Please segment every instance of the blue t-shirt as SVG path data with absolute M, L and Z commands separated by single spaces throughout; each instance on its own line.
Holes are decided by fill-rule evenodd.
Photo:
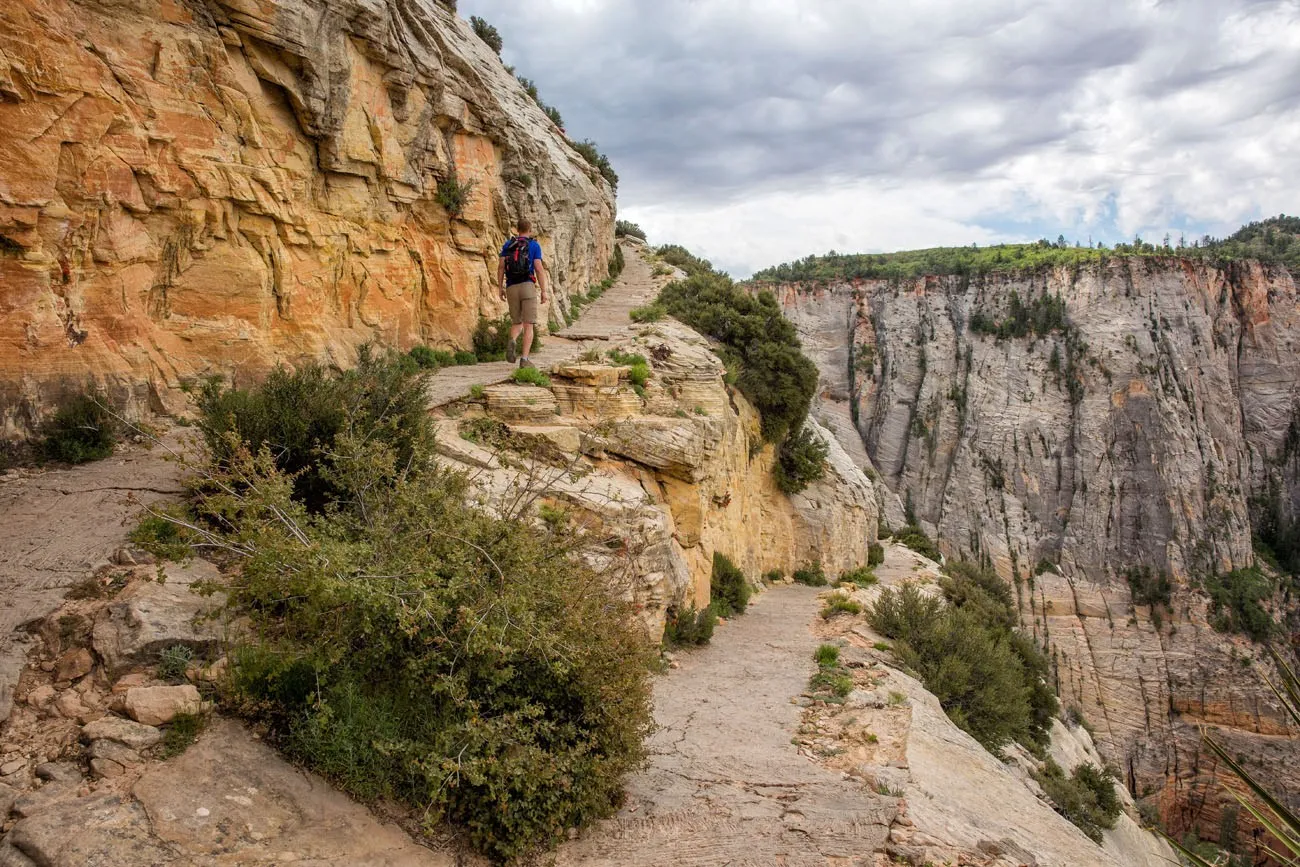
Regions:
M 539 242 L 535 239 L 529 239 L 529 259 L 530 257 L 529 270 L 530 278 L 535 280 L 535 263 L 542 260 L 542 250 Z M 500 256 L 503 259 L 507 254 L 510 246 L 513 242 L 515 238 L 510 238 L 503 246 Z

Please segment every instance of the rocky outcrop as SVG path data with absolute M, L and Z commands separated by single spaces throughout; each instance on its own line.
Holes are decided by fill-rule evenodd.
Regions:
M 363 341 L 464 346 L 477 318 L 501 312 L 493 284 L 498 246 L 517 216 L 530 216 L 550 262 L 557 304 L 600 278 L 612 249 L 613 193 L 482 42 L 443 4 L 414 0 L 301 2 L 297 0 L 173 2 L 165 0 L 16 0 L 0 8 L 0 372 L 0 426 L 12 433 L 65 385 L 95 379 L 117 397 L 160 410 L 182 406 L 176 386 L 204 374 L 255 375 L 278 363 L 311 358 L 346 363 Z
M 860 469 L 837 447 L 833 448 L 827 477 L 791 498 L 780 492 L 772 478 L 773 448 L 762 443 L 758 415 L 739 393 L 729 392 L 723 381 L 724 367 L 702 336 L 670 321 L 629 330 L 590 353 L 604 358 L 609 350 L 644 356 L 652 373 L 640 393 L 627 378 L 628 369 L 597 359 L 552 367 L 550 388 L 501 384 L 485 388 L 482 399 L 452 410 L 460 414 L 439 423 L 438 451 L 451 463 L 468 471 L 483 500 L 499 511 L 513 513 L 522 499 L 571 512 L 601 540 L 589 557 L 625 587 L 653 635 L 661 633 L 667 608 L 708 604 L 713 553 L 727 554 L 755 584 L 770 569 L 785 573 L 818 560 L 830 576 L 866 564 L 869 545 L 875 541 L 878 515 L 875 493 Z M 507 446 L 479 441 L 483 419 L 509 425 L 512 436 Z
M 908 502 L 948 555 L 988 559 L 1018 592 L 1024 620 L 1051 648 L 1063 703 L 1079 708 L 1095 728 L 1101 753 L 1124 772 L 1131 793 L 1152 799 L 1176 831 L 1197 820 L 1213 835 L 1220 796 L 1214 765 L 1200 750 L 1199 724 L 1216 726 L 1286 794 L 1300 796 L 1300 744 L 1258 674 L 1250 640 L 1209 629 L 1202 580 L 1253 564 L 1252 499 L 1275 490 L 1283 509 L 1293 505 L 1294 409 L 1300 389 L 1300 317 L 1295 279 L 1285 270 L 1244 263 L 1221 269 L 1196 261 L 1120 258 L 1098 266 L 1024 273 L 777 287 L 780 299 L 821 367 L 824 387 L 816 414 L 852 422 L 832 427 L 849 448 L 861 443 L 887 494 Z M 1169 606 L 1135 605 L 1127 576 L 1141 569 L 1168 576 L 1174 589 Z

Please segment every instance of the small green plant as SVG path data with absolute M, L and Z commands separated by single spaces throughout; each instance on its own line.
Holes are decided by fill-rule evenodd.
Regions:
M 182 644 L 173 644 L 159 651 L 156 672 L 159 678 L 167 681 L 178 682 L 184 681 L 187 668 L 194 659 L 194 651 L 192 647 Z
M 448 213 L 452 218 L 459 218 L 467 207 L 477 182 L 473 180 L 461 181 L 454 169 L 447 176 L 438 179 L 436 188 L 435 199 Z
M 667 314 L 666 309 L 661 305 L 657 303 L 634 308 L 629 313 L 629 317 L 633 322 L 642 324 L 657 322 L 663 319 Z
M 727 556 L 715 551 L 711 577 L 711 592 L 712 606 L 719 616 L 726 617 L 743 614 L 746 609 L 751 593 L 750 585 L 741 571 Z
M 907 525 L 894 534 L 894 541 L 907 547 L 919 554 L 937 562 L 942 562 L 942 555 L 937 546 L 928 536 L 919 525 L 913 523 Z
M 615 226 L 615 237 L 622 237 L 628 236 L 637 238 L 641 240 L 646 240 L 646 233 L 636 224 L 626 220 L 617 220 Z
M 703 406 L 697 405 L 693 407 L 694 414 L 700 416 L 707 416 L 708 412 Z
M 629 380 L 635 390 L 643 396 L 644 388 L 648 381 L 650 374 L 650 369 L 646 358 L 638 353 L 626 353 L 616 349 L 611 349 L 608 354 L 610 359 L 615 365 L 627 367 L 629 371 Z
M 478 363 L 478 359 L 474 352 L 463 350 L 457 350 L 453 355 L 453 361 L 456 366 L 470 366 Z
M 705 645 L 710 641 L 717 623 L 717 615 L 712 604 L 698 611 L 693 604 L 681 610 L 670 610 L 666 619 L 662 643 L 665 648 Z
M 888 642 L 876 642 L 872 644 L 874 649 L 881 652 L 890 652 L 894 647 Z
M 420 368 L 435 370 L 442 367 L 452 366 L 455 362 L 455 357 L 452 352 L 444 350 L 436 350 L 424 345 L 418 345 L 411 348 L 407 354 Z
M 164 729 L 159 754 L 162 759 L 169 759 L 181 754 L 193 744 L 206 726 L 206 717 L 201 714 L 178 714 Z
M 1041 785 L 1058 812 L 1078 827 L 1094 842 L 1101 843 L 1103 830 L 1113 828 L 1122 810 L 1122 806 L 1114 787 L 1115 775 L 1108 769 L 1101 769 L 1089 763 L 1082 764 L 1067 777 L 1063 770 L 1055 761 L 1048 759 L 1042 769 L 1033 773 L 1034 779 Z
M 878 543 L 870 543 L 868 550 L 868 566 L 873 567 L 883 564 L 884 560 L 884 549 L 882 545 Z
M 159 509 L 157 513 L 151 511 L 145 513 L 137 527 L 132 530 L 128 537 L 133 544 L 161 559 L 179 561 L 185 560 L 193 553 L 192 544 L 197 541 L 197 536 L 180 522 L 188 522 L 188 516 L 182 506 L 167 506 Z
M 616 244 L 608 266 L 607 272 L 611 281 L 617 279 L 621 274 L 625 267 L 625 258 L 621 246 Z
M 814 658 L 819 667 L 826 667 L 838 665 L 840 656 L 840 649 L 838 646 L 829 644 L 821 644 L 815 652 Z
M 462 421 L 459 426 L 459 434 L 462 439 L 491 449 L 508 449 L 514 445 L 513 435 L 506 424 L 496 419 L 488 417 L 478 417 Z
M 509 340 L 509 333 L 512 326 L 510 316 L 506 314 L 497 319 L 480 318 L 471 337 L 472 352 L 478 362 L 494 362 L 504 360 L 506 347 Z M 535 329 L 532 344 L 529 350 L 529 354 L 537 352 L 543 346 L 539 333 Z
M 68 395 L 61 399 L 54 414 L 40 426 L 39 452 L 46 460 L 77 464 L 103 459 L 112 455 L 116 444 L 117 425 L 105 396 L 94 387 Z
M 840 592 L 835 592 L 826 598 L 821 613 L 822 619 L 829 619 L 839 614 L 857 615 L 862 613 L 863 607 L 859 602 Z
M 537 368 L 533 367 L 515 369 L 511 375 L 512 381 L 518 384 L 524 384 L 531 385 L 543 388 L 550 388 L 551 382 L 548 376 Z
M 782 570 L 778 569 L 773 569 L 763 574 L 763 581 L 768 584 L 774 584 L 784 582 L 784 574 Z
M 813 587 L 824 587 L 829 583 L 819 562 L 815 562 L 795 571 L 792 577 L 795 583 Z
M 473 384 L 470 386 L 469 393 L 470 397 L 475 400 L 483 400 L 485 397 L 485 387 L 481 384 Z
M 839 584 L 851 584 L 862 587 L 869 587 L 878 583 L 878 579 L 874 572 L 870 567 L 860 567 L 860 568 L 843 573 L 839 577 Z

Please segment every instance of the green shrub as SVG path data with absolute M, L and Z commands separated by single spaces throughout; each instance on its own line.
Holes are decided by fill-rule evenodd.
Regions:
M 843 593 L 835 592 L 826 598 L 821 613 L 822 619 L 829 619 L 839 614 L 845 614 L 856 615 L 862 613 L 863 609 L 860 603 Z
M 1122 805 L 1114 789 L 1115 775 L 1108 769 L 1100 769 L 1089 763 L 1081 764 L 1068 777 L 1055 761 L 1048 759 L 1042 770 L 1033 772 L 1034 779 L 1041 785 L 1058 812 L 1082 830 L 1089 838 L 1098 843 L 1102 842 L 1103 830 L 1113 828 L 1122 810 Z
M 219 485 L 193 505 L 202 514 L 216 519 L 244 556 L 229 590 L 232 605 L 251 622 L 250 640 L 233 652 L 234 706 L 268 726 L 276 743 L 293 758 L 362 799 L 394 799 L 435 822 L 442 817 L 463 829 L 472 846 L 498 862 L 522 858 L 616 808 L 623 777 L 645 760 L 643 740 L 651 725 L 649 675 L 654 656 L 627 603 L 573 552 L 582 549 L 580 531 L 561 527 L 549 532 L 477 511 L 469 505 L 465 477 L 439 468 L 426 445 L 407 461 L 380 439 L 348 435 L 337 439 L 328 467 L 336 496 L 314 518 L 293 498 L 294 483 L 265 451 L 258 457 L 241 448 L 215 469 Z M 349 416 L 347 430 L 365 427 Z
M 688 277 L 699 275 L 722 276 L 715 273 L 711 262 L 697 257 L 680 245 L 668 244 L 656 248 L 655 253 L 659 259 L 668 264 L 676 267 L 686 273 Z
M 852 677 L 840 663 L 840 647 L 822 643 L 814 653 L 814 658 L 818 666 L 818 670 L 809 680 L 809 693 L 825 701 L 839 703 L 852 692 L 854 685 Z
M 1211 576 L 1205 580 L 1205 587 L 1211 598 L 1211 625 L 1218 631 L 1243 633 L 1256 642 L 1263 642 L 1270 638 L 1278 628 L 1264 604 L 1275 591 L 1274 582 L 1256 566 L 1224 574 Z
M 711 605 L 719 616 L 726 617 L 743 614 L 746 609 L 751 593 L 751 588 L 743 573 L 731 560 L 721 553 L 714 553 L 711 577 Z
M 451 366 L 456 363 L 454 353 L 444 350 L 436 350 L 424 345 L 418 345 L 411 348 L 407 354 L 420 368 L 435 370 L 442 367 Z
M 629 380 L 638 393 L 642 393 L 650 375 L 650 370 L 647 360 L 643 355 L 626 353 L 616 349 L 611 349 L 608 354 L 610 361 L 615 365 L 628 367 L 629 373 Z
M 819 667 L 832 667 L 838 665 L 841 652 L 839 646 L 828 644 L 821 644 L 815 652 L 814 658 Z
M 515 369 L 511 376 L 512 381 L 518 384 L 525 384 L 532 385 L 544 388 L 549 388 L 551 384 L 548 376 L 540 370 L 534 367 L 528 367 Z
M 1135 605 L 1166 606 L 1170 605 L 1172 589 L 1168 574 L 1161 570 L 1154 570 L 1147 565 L 1126 568 L 1124 573 L 1130 588 L 1132 601 Z
M 471 343 L 474 355 L 478 362 L 492 362 L 504 360 L 506 347 L 509 340 L 509 333 L 512 326 L 509 315 L 506 314 L 497 319 L 480 318 L 476 324 L 475 329 L 471 336 Z M 532 344 L 528 354 L 536 353 L 542 346 L 539 329 L 535 329 Z
M 76 464 L 107 458 L 112 455 L 116 445 L 117 425 L 105 396 L 93 387 L 67 395 L 60 400 L 54 414 L 39 427 L 40 440 L 38 452 L 47 460 Z
M 181 754 L 191 745 L 195 742 L 205 727 L 207 721 L 205 715 L 182 713 L 173 718 L 171 722 L 164 727 L 159 753 L 160 757 L 164 759 L 169 759 Z
M 500 55 L 503 47 L 503 41 L 499 32 L 494 26 L 477 16 L 470 16 L 470 23 L 474 33 L 498 55 Z
M 663 319 L 667 314 L 666 308 L 656 302 L 645 306 L 634 308 L 629 311 L 629 317 L 633 322 L 641 324 L 657 322 Z
M 769 584 L 779 583 L 784 580 L 784 574 L 782 570 L 778 569 L 773 569 L 763 574 L 763 581 Z
M 152 511 L 144 513 L 138 526 L 132 530 L 128 537 L 133 544 L 161 559 L 179 561 L 186 560 L 193 552 L 192 545 L 199 541 L 199 537 L 176 521 L 182 520 L 188 523 L 190 519 L 183 507 L 172 506 L 159 509 L 157 515 Z
M 645 233 L 637 224 L 624 220 L 617 220 L 615 226 L 615 236 L 620 237 L 629 236 L 638 238 L 643 241 L 647 239 Z
M 794 583 L 815 587 L 827 586 L 828 581 L 819 562 L 814 562 L 800 569 L 795 570 L 792 576 Z
M 475 384 L 470 385 L 469 394 L 470 398 L 474 400 L 483 400 L 485 397 L 485 387 L 481 384 Z
M 192 647 L 182 644 L 173 644 L 159 651 L 156 672 L 158 678 L 172 682 L 179 682 L 184 681 L 187 668 L 194 657 L 194 651 Z
M 579 142 L 569 142 L 590 165 L 596 168 L 601 175 L 610 185 L 612 189 L 617 190 L 619 178 L 606 156 L 599 151 L 595 143 L 585 139 Z
M 787 436 L 778 450 L 774 472 L 777 485 L 784 492 L 790 494 L 802 492 L 809 484 L 824 477 L 827 465 L 828 445 L 805 424 L 797 431 Z
M 460 181 L 456 172 L 453 170 L 446 176 L 438 179 L 435 195 L 435 200 L 454 218 L 460 217 L 468 205 L 473 191 L 477 184 L 476 180 Z
M 698 611 L 693 604 L 679 611 L 670 610 L 666 619 L 662 643 L 665 647 L 696 646 L 706 644 L 710 641 L 717 623 L 717 614 L 712 605 Z
M 478 363 L 478 358 L 475 352 L 463 350 L 456 350 L 453 356 L 453 363 L 457 366 L 470 366 Z
M 870 567 L 859 567 L 858 569 L 850 570 L 841 574 L 838 580 L 840 584 L 853 584 L 862 587 L 867 587 L 872 586 L 878 583 L 878 578 Z
M 608 276 L 611 281 L 617 279 L 621 274 L 625 267 L 625 259 L 622 247 L 616 244 L 609 262 L 608 269 Z
M 868 566 L 873 567 L 883 564 L 884 560 L 884 549 L 882 545 L 878 543 L 870 543 L 868 551 Z
M 428 376 L 420 371 L 412 360 L 394 351 L 377 352 L 368 346 L 361 347 L 357 368 L 340 373 L 313 363 L 291 372 L 282 367 L 274 369 L 263 384 L 252 389 L 224 388 L 219 380 L 208 380 L 197 398 L 198 426 L 217 465 L 225 467 L 242 441 L 254 449 L 268 448 L 280 472 L 293 476 L 294 498 L 317 513 L 341 491 L 332 456 L 342 436 L 368 437 L 394 450 L 399 462 L 405 465 L 426 448 L 433 435 L 423 390 Z
M 918 524 L 910 523 L 893 535 L 894 541 L 905 546 L 918 553 L 936 562 L 942 562 L 942 555 L 937 546 Z

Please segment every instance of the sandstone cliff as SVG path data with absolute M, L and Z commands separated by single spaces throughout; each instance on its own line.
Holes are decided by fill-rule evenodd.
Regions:
M 63 383 L 95 379 L 123 398 L 158 409 L 175 407 L 175 387 L 186 378 L 211 373 L 255 375 L 277 362 L 313 358 L 347 362 L 359 343 L 464 345 L 478 316 L 500 312 L 493 286 L 497 247 L 518 215 L 530 216 L 552 266 L 558 303 L 600 278 L 612 249 L 613 193 L 463 21 L 434 0 L 329 0 L 317 4 L 289 0 L 13 0 L 0 6 L 0 423 L 12 432 Z M 456 184 L 470 186 L 463 208 L 447 210 Z
M 1250 640 L 1209 629 L 1201 580 L 1252 564 L 1251 498 L 1275 488 L 1286 505 L 1295 490 L 1287 438 L 1300 385 L 1300 327 L 1295 280 L 1289 272 L 1246 263 L 1226 269 L 1180 260 L 1118 259 L 1101 266 L 1030 273 L 778 287 L 780 298 L 822 370 L 824 389 L 817 412 L 878 471 L 891 524 L 902 519 L 898 500 L 909 501 L 948 555 L 988 558 L 1019 593 L 1024 619 L 1051 648 L 1063 705 L 1078 707 L 1095 728 L 1101 754 L 1125 772 L 1130 791 L 1157 804 L 1172 827 L 1216 826 L 1220 794 L 1213 764 L 1199 751 L 1199 724 L 1223 726 L 1223 738 L 1292 797 L 1300 794 L 1295 736 L 1256 672 Z M 1126 572 L 1141 567 L 1170 576 L 1174 595 L 1167 611 L 1134 604 Z M 1025 306 L 1061 300 L 1064 328 L 995 330 L 1011 317 L 1012 293 Z

